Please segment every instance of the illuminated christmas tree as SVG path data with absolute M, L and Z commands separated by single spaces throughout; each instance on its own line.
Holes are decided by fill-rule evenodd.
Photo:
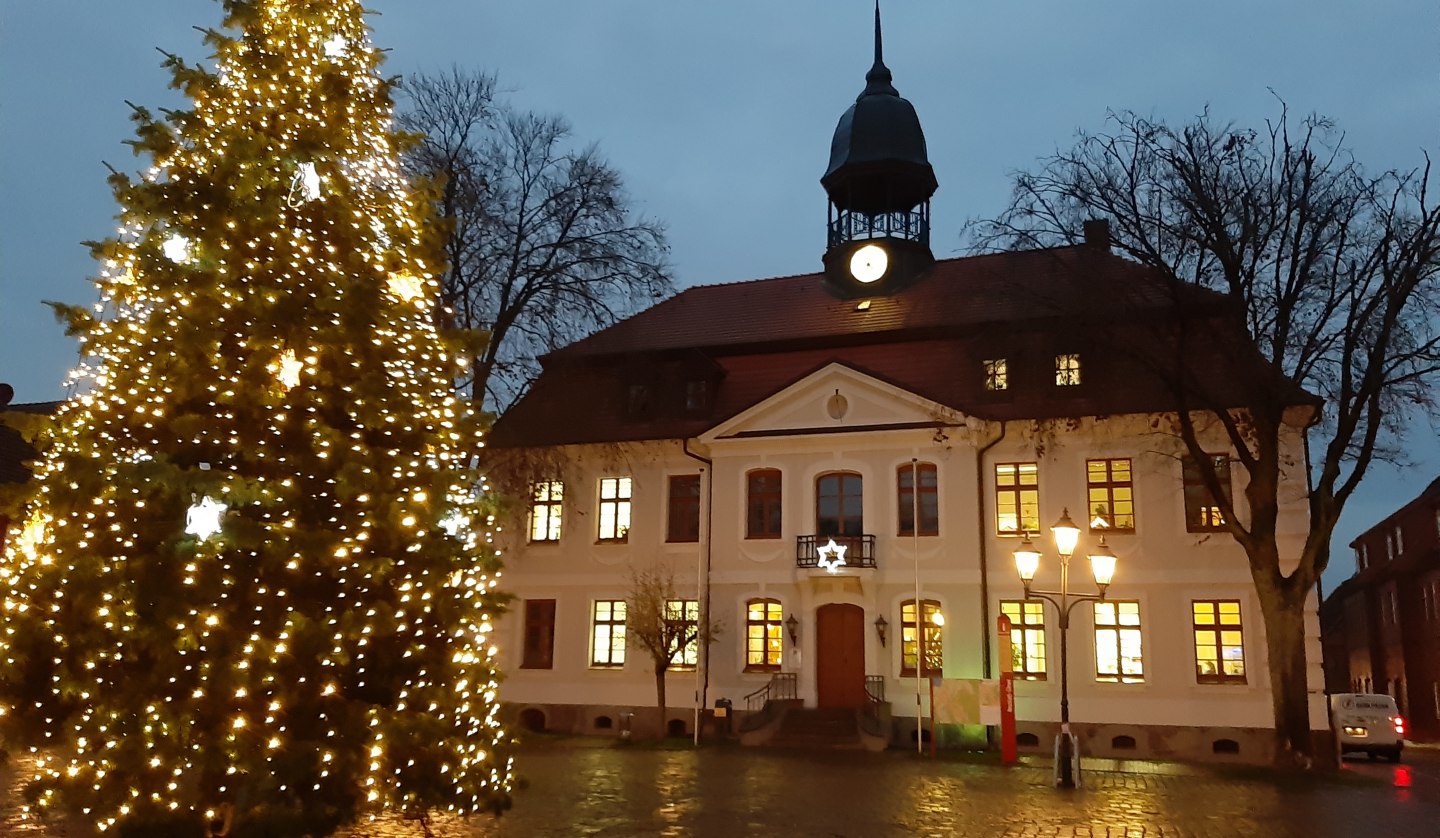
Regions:
M 79 813 L 102 829 L 123 834 L 321 835 L 370 813 L 497 810 L 509 805 L 510 772 L 488 636 L 499 601 L 484 492 L 470 467 L 479 444 L 479 419 L 452 392 L 460 350 L 439 324 L 440 233 L 429 216 L 429 195 L 400 176 L 390 92 L 356 0 L 226 0 L 224 30 L 206 33 L 216 57 L 213 72 L 170 57 L 175 83 L 194 103 L 159 120 L 137 108 L 137 151 L 153 164 L 142 176 L 111 178 L 121 209 L 118 235 L 96 245 L 102 303 L 92 311 L 61 306 L 88 359 L 77 372 L 85 391 L 61 408 L 24 527 L 4 560 L 5 652 L 0 674 L 8 742 L 40 746 L 32 810 Z

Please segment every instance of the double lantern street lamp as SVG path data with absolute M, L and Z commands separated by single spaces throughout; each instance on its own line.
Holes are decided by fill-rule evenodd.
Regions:
M 1027 532 L 1019 548 L 1013 553 L 1018 573 L 1023 584 L 1026 599 L 1041 599 L 1058 608 L 1060 634 L 1061 728 L 1056 747 L 1056 787 L 1075 788 L 1075 756 L 1078 752 L 1069 722 L 1068 679 L 1068 644 L 1067 639 L 1071 610 L 1080 603 L 1104 600 L 1107 588 L 1112 580 L 1118 559 L 1105 543 L 1103 534 L 1098 545 L 1088 556 L 1098 594 L 1073 594 L 1069 588 L 1069 563 L 1079 539 L 1080 529 L 1069 517 L 1067 507 L 1051 530 L 1060 561 L 1060 586 L 1058 591 L 1036 590 L 1032 586 L 1042 555 L 1033 547 Z

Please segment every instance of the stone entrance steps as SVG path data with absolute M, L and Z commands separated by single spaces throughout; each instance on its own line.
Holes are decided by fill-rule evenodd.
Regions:
M 778 729 L 766 744 L 772 747 L 814 750 L 825 749 L 862 749 L 866 747 L 861 737 L 857 717 L 857 710 L 850 708 L 813 708 L 793 707 L 788 709 L 780 720 Z

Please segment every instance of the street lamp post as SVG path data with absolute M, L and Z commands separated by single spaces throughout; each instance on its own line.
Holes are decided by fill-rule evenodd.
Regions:
M 1073 594 L 1069 588 L 1069 563 L 1079 539 L 1080 528 L 1068 517 L 1068 507 L 1051 529 L 1060 561 L 1060 587 L 1057 592 L 1031 588 L 1041 557 L 1026 534 L 1020 548 L 1014 551 L 1016 567 L 1024 587 L 1026 599 L 1036 598 L 1049 602 L 1058 609 L 1060 630 L 1061 730 L 1057 741 L 1056 787 L 1075 788 L 1073 759 L 1076 751 L 1070 728 L 1068 690 L 1068 632 L 1071 610 L 1081 602 L 1102 601 L 1113 578 L 1117 559 L 1107 546 L 1102 536 L 1094 552 L 1088 554 L 1095 583 L 1099 592 L 1095 594 Z

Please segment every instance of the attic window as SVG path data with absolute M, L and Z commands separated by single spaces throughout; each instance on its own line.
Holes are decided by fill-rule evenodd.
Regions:
M 1008 369 L 1006 359 L 984 360 L 985 390 L 990 391 L 1002 391 L 1008 389 Z
M 856 306 L 855 310 L 861 312 L 868 311 L 871 306 L 871 301 L 867 299 L 859 302 Z
M 1057 386 L 1072 386 L 1081 384 L 1081 374 L 1080 359 L 1078 354 L 1061 354 L 1056 356 L 1055 365 L 1055 382 Z
M 650 396 L 648 387 L 644 384 L 630 384 L 627 391 L 626 414 L 628 418 L 642 418 L 648 413 Z
M 707 411 L 710 406 L 710 389 L 709 382 L 703 379 L 687 381 L 685 391 L 685 410 L 690 413 L 697 413 Z

